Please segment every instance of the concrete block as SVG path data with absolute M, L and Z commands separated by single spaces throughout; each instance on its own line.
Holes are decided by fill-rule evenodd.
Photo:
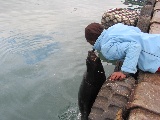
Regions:
M 149 32 L 151 34 L 160 34 L 160 23 L 155 23 L 151 24 Z
M 160 10 L 155 10 L 153 14 L 153 16 L 151 20 L 151 23 L 160 23 Z
M 128 120 L 159 120 L 160 119 L 160 115 L 155 114 L 145 110 L 139 109 L 138 108 L 136 109 L 131 110 Z
M 155 10 L 160 10 L 160 1 L 158 2 L 156 2 L 154 9 Z
M 152 112 L 156 114 L 160 114 L 160 96 L 159 98 L 160 94 L 160 89 L 159 85 L 152 84 L 147 82 L 142 82 L 138 84 L 133 93 L 130 101 L 128 104 L 128 108 L 135 108 L 137 107 L 145 109 Z

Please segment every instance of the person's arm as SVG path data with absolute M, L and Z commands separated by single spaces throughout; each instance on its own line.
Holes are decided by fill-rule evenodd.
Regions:
M 141 45 L 136 42 L 130 42 L 130 45 L 129 43 L 125 50 L 126 55 L 122 66 L 121 69 L 121 71 L 129 73 L 136 73 L 137 71 L 137 65 L 138 61 L 141 51 Z
M 119 79 L 124 78 L 127 76 L 122 72 L 131 73 L 136 73 L 137 69 L 136 67 L 138 62 L 139 57 L 141 50 L 141 45 L 136 42 L 131 42 L 115 43 L 110 43 L 112 42 L 109 43 L 102 46 L 101 51 L 105 58 L 106 57 L 108 59 L 113 60 L 124 59 L 124 60 L 123 64 L 121 68 L 121 72 L 114 72 L 111 76 L 111 78 L 112 80 L 117 79 L 115 80 Z M 114 78 L 113 76 L 114 74 Z

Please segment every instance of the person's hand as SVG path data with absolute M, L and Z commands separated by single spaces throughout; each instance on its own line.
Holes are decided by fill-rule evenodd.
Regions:
M 114 81 L 115 80 L 121 80 L 127 77 L 126 76 L 126 75 L 121 72 L 115 72 L 113 73 L 112 73 L 109 79 L 110 80 Z

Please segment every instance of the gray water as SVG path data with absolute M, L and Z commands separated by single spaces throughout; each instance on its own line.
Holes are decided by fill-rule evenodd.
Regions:
M 91 46 L 85 41 L 84 34 L 84 29 L 90 22 L 100 22 L 102 14 L 108 9 L 118 7 L 129 7 L 123 4 L 124 1 L 118 0 L 101 0 L 103 1 L 95 0 L 72 0 L 68 1 L 60 0 L 1 0 L 0 5 L 0 120 L 57 120 L 61 119 L 68 120 L 77 120 L 79 117 L 77 102 L 77 97 L 79 86 L 81 82 L 83 74 L 86 69 L 85 62 L 88 50 L 91 50 Z M 113 70 L 114 66 L 103 63 L 107 77 Z M 134 6 L 135 8 L 139 6 Z

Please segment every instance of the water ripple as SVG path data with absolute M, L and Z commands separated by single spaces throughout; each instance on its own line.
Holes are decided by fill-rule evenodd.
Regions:
M 28 37 L 24 35 L 18 35 L 12 36 L 9 37 L 2 40 L 1 39 L 0 46 L 0 57 L 3 58 L 4 61 L 9 53 L 13 54 L 17 54 L 23 57 L 26 63 L 29 64 L 34 64 L 41 61 L 45 59 L 50 55 L 54 53 L 60 49 L 59 42 L 56 42 L 52 36 L 48 35 L 39 34 L 32 36 L 28 36 Z

